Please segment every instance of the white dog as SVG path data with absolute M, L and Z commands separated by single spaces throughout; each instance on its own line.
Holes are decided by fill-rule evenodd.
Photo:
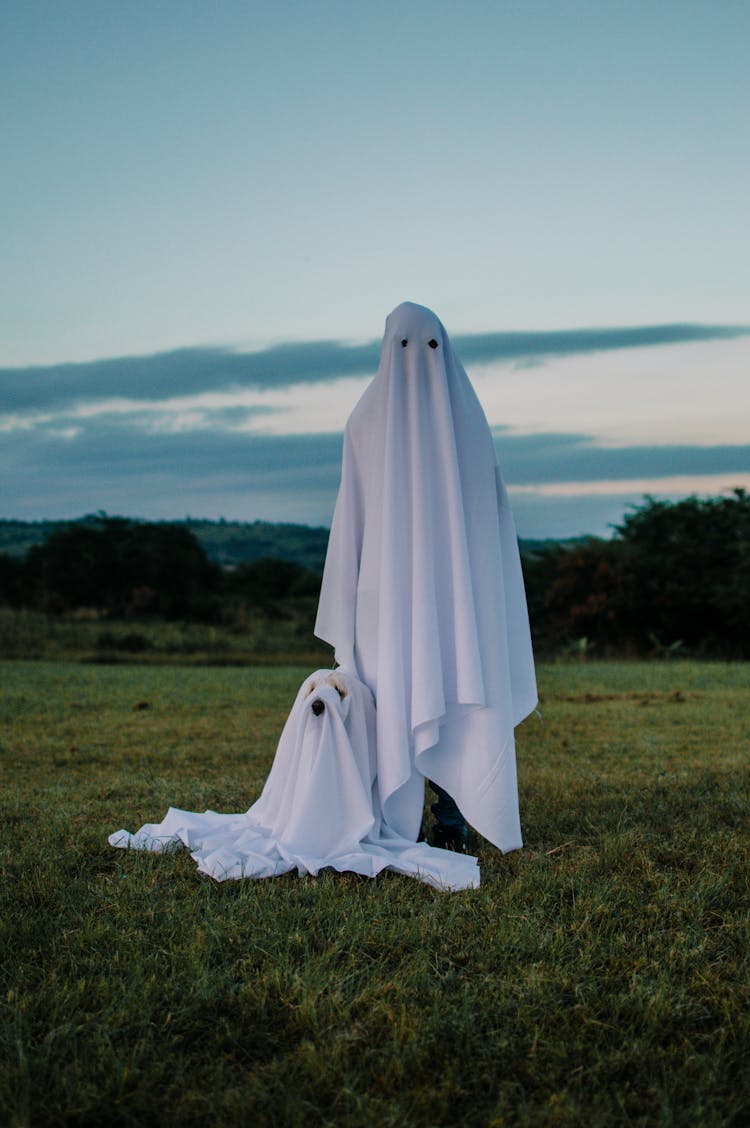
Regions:
M 108 839 L 113 846 L 160 851 L 182 843 L 191 851 L 200 871 L 218 879 L 273 876 L 296 868 L 300 874 L 316 874 L 326 867 L 373 877 L 385 868 L 416 876 L 438 888 L 463 889 L 479 885 L 477 859 L 407 840 L 391 830 L 383 820 L 377 785 L 376 724 L 375 706 L 370 690 L 354 676 L 341 669 L 334 671 L 318 670 L 303 682 L 282 733 L 274 760 L 260 798 L 243 814 L 193 813 L 171 807 L 162 823 L 145 825 L 133 836 L 123 829 Z

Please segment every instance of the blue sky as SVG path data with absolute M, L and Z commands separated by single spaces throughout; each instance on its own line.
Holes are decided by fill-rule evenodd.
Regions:
M 408 2 L 77 2 L 25 2 L 0 7 L 0 262 L 0 517 L 66 517 L 99 509 L 149 517 L 212 516 L 329 522 L 335 496 L 342 424 L 375 367 L 384 317 L 402 299 L 433 307 L 454 339 L 489 415 L 522 536 L 603 532 L 646 492 L 675 497 L 750 484 L 747 378 L 750 336 L 727 329 L 750 325 L 750 67 L 750 6 L 743 2 Z

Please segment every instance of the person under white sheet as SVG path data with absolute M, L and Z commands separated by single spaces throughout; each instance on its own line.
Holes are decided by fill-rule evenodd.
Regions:
M 335 648 L 336 661 L 371 688 L 377 704 L 376 785 L 385 822 L 400 836 L 415 842 L 420 829 L 425 777 L 454 800 L 471 826 L 504 852 L 522 846 L 517 790 L 514 727 L 536 707 L 537 695 L 527 610 L 516 533 L 507 494 L 484 412 L 439 318 L 427 308 L 406 301 L 387 317 L 378 371 L 351 414 L 345 429 L 340 485 L 325 564 L 315 634 Z

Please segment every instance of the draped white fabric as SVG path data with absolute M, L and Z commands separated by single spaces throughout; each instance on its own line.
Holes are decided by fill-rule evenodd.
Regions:
M 464 889 L 479 885 L 477 859 L 416 842 L 422 814 L 425 776 L 449 791 L 472 826 L 505 852 L 522 846 L 517 793 L 514 727 L 535 708 L 537 698 L 526 604 L 515 529 L 492 438 L 482 408 L 438 318 L 428 309 L 405 302 L 388 317 L 378 373 L 353 411 L 345 431 L 341 482 L 328 548 L 315 633 L 334 646 L 341 670 L 316 672 L 302 684 L 280 739 L 272 768 L 259 800 L 245 813 L 187 812 L 171 807 L 162 823 L 110 835 L 111 845 L 148 850 L 187 846 L 201 871 L 217 879 L 270 876 L 290 871 L 315 874 L 325 867 L 373 876 L 385 869 L 413 875 L 441 889 Z
M 327 868 L 373 876 L 385 869 L 412 875 L 438 888 L 457 890 L 479 885 L 477 859 L 439 849 L 400 836 L 383 823 L 376 786 L 375 709 L 370 690 L 349 674 L 321 670 L 310 676 L 301 687 L 279 741 L 275 759 L 259 800 L 245 813 L 188 812 L 171 807 L 162 823 L 145 825 L 133 835 L 123 829 L 109 836 L 110 845 L 143 850 L 162 851 L 182 845 L 188 847 L 200 871 L 218 880 L 273 876 L 293 870 L 313 874 Z
M 537 697 L 527 612 L 515 527 L 489 427 L 475 393 L 440 321 L 429 309 L 404 302 L 387 319 L 378 372 L 350 416 L 345 431 L 341 483 L 330 536 L 315 634 L 335 647 L 337 661 L 371 687 L 377 703 L 376 787 L 386 823 L 404 838 L 414 841 L 420 828 L 425 776 L 443 786 L 455 799 L 469 823 L 504 852 L 522 846 L 517 793 L 514 727 L 535 708 Z

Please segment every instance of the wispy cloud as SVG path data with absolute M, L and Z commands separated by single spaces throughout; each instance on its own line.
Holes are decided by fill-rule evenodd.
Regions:
M 33 441 L 21 430 L 7 436 L 0 449 L 0 505 L 3 515 L 23 517 L 63 516 L 100 509 L 151 517 L 177 516 L 188 513 L 253 519 L 259 517 L 323 524 L 330 522 L 340 474 L 342 434 L 278 435 L 206 427 L 160 431 L 133 425 L 133 419 L 93 418 L 79 420 L 75 432 L 51 425 L 35 433 Z M 626 502 L 648 492 L 685 493 L 713 482 L 718 490 L 749 481 L 750 446 L 605 447 L 590 436 L 561 434 L 519 435 L 499 429 L 496 440 L 500 462 L 514 499 L 520 530 L 526 535 L 549 534 L 560 524 L 559 533 L 603 531 L 601 514 L 614 521 Z
M 285 345 L 246 355 L 226 349 L 187 349 L 167 354 L 47 368 L 0 370 L 0 515 L 12 517 L 65 517 L 99 509 L 153 518 L 193 515 L 329 523 L 339 480 L 343 425 L 377 364 L 377 343 L 359 346 L 320 341 L 312 345 Z M 578 532 L 602 532 L 645 492 L 675 496 L 704 488 L 718 490 L 750 482 L 750 448 L 734 402 L 744 387 L 748 342 L 725 339 L 750 336 L 750 329 L 705 326 L 666 326 L 627 330 L 586 330 L 555 333 L 491 334 L 456 339 L 457 348 L 472 376 L 495 430 L 496 444 L 522 535 L 567 535 Z
M 581 329 L 531 332 L 511 332 L 462 336 L 456 339 L 457 350 L 465 362 L 487 362 L 528 358 L 556 357 L 607 351 L 729 339 L 750 335 L 750 327 L 706 325 L 693 323 L 672 324 L 634 327 Z
M 59 408 L 106 399 L 148 400 L 153 401 L 247 389 L 262 390 L 341 379 L 352 374 L 374 372 L 379 357 L 376 344 L 349 346 L 335 342 L 310 342 L 274 346 L 258 352 L 244 353 L 228 347 L 196 347 L 138 357 L 115 358 L 89 362 L 41 367 L 0 369 L 0 411 Z
M 629 498 L 656 495 L 667 497 L 694 495 L 717 495 L 739 489 L 750 490 L 750 471 L 741 471 L 701 475 L 678 475 L 653 478 L 611 479 L 556 482 L 548 482 L 539 485 L 512 487 L 511 492 L 517 496 L 534 496 L 546 498 L 567 498 L 571 499 L 599 497 L 616 498 L 625 497 Z
M 619 480 L 639 480 L 723 474 L 745 474 L 750 472 L 750 445 L 717 445 L 611 446 L 602 444 L 591 436 L 553 433 L 534 435 L 518 435 L 496 428 L 496 444 L 501 462 L 510 481 L 517 486 L 534 486 L 547 483 L 615 482 Z
M 21 431 L 6 438 L 0 449 L 0 513 L 7 517 L 69 516 L 101 509 L 154 518 L 192 514 L 204 516 L 221 515 L 243 519 L 292 520 L 314 524 L 330 522 L 340 474 L 342 435 L 270 436 L 237 432 L 223 433 L 214 429 L 155 433 L 98 421 L 83 424 L 73 438 L 51 427 L 31 441 Z
M 340 380 L 352 376 L 373 374 L 377 366 L 379 343 L 351 344 L 334 341 L 284 343 L 254 352 L 242 352 L 230 347 L 194 347 L 149 355 L 47 366 L 0 368 L 0 413 L 46 410 L 106 399 L 157 400 L 245 389 L 267 390 Z M 542 332 L 502 332 L 457 336 L 453 338 L 457 350 L 465 364 L 515 361 L 528 366 L 546 358 L 701 341 L 722 340 L 750 335 L 750 327 L 688 324 L 625 328 L 565 330 Z

